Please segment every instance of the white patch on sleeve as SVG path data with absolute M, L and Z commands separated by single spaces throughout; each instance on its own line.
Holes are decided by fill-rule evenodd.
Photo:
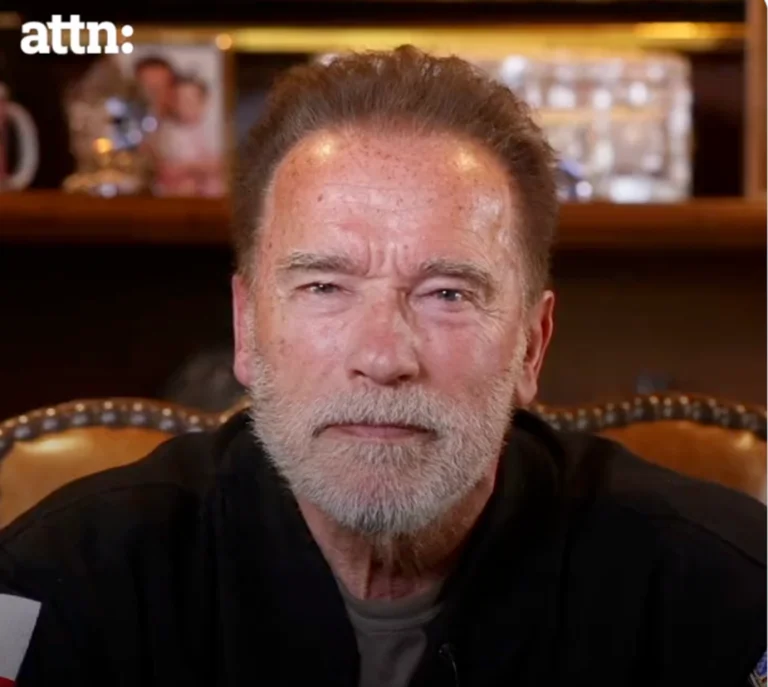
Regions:
M 765 687 L 768 680 L 768 652 L 765 652 L 755 668 L 750 675 L 749 687 Z
M 25 655 L 29 647 L 33 632 L 37 622 L 41 607 L 41 603 L 27 598 L 5 594 L 0 594 L 0 677 L 12 681 L 16 680 Z

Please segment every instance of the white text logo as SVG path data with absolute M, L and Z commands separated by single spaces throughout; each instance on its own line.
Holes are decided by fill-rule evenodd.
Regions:
M 112 22 L 83 22 L 78 15 L 71 15 L 68 20 L 64 20 L 61 15 L 53 15 L 49 22 L 25 22 L 21 27 L 23 36 L 20 47 L 23 53 L 30 55 L 54 53 L 60 55 L 71 54 L 114 54 L 123 53 L 128 54 L 133 51 L 133 45 L 129 40 L 118 41 L 118 34 L 125 40 L 133 36 L 133 27 L 125 24 L 119 28 Z

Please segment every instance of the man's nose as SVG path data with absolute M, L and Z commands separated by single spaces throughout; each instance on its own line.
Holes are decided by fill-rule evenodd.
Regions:
M 348 360 L 349 375 L 354 378 L 362 377 L 380 385 L 397 385 L 414 379 L 419 375 L 420 367 L 416 342 L 416 333 L 408 319 L 405 307 L 394 295 L 367 307 L 365 313 L 357 324 L 359 328 L 357 334 L 353 339 Z

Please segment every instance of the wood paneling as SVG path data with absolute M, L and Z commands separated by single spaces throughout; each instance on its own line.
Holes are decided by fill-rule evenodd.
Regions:
M 229 276 L 231 258 L 227 248 L 209 247 L 51 245 L 0 245 L 0 386 L 0 417 L 71 398 L 110 395 L 155 395 L 171 372 L 198 349 L 227 340 L 230 331 Z
M 621 255 L 561 254 L 555 257 L 554 278 L 557 299 L 554 337 L 542 379 L 541 396 L 544 401 L 567 404 L 591 399 L 610 400 L 633 394 L 639 374 L 666 379 L 672 389 L 717 394 L 742 402 L 766 403 L 766 324 L 765 255 L 730 254 L 710 255 L 633 253 Z

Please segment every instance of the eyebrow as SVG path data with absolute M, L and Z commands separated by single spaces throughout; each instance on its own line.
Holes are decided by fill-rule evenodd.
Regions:
M 440 258 L 429 260 L 422 265 L 419 271 L 423 276 L 439 276 L 457 278 L 472 284 L 487 295 L 493 294 L 498 288 L 496 280 L 488 270 L 473 262 Z
M 277 271 L 284 272 L 333 272 L 353 275 L 359 272 L 351 259 L 346 256 L 333 254 L 328 255 L 301 251 L 295 251 L 279 263 Z
M 497 281 L 488 270 L 474 262 L 442 258 L 435 258 L 426 261 L 420 265 L 416 273 L 422 277 L 448 277 L 460 279 L 472 284 L 487 296 L 495 293 L 498 289 Z M 361 271 L 352 259 L 342 254 L 324 254 L 300 251 L 296 251 L 280 262 L 277 270 L 284 273 L 295 272 L 328 272 L 350 275 L 359 275 Z

